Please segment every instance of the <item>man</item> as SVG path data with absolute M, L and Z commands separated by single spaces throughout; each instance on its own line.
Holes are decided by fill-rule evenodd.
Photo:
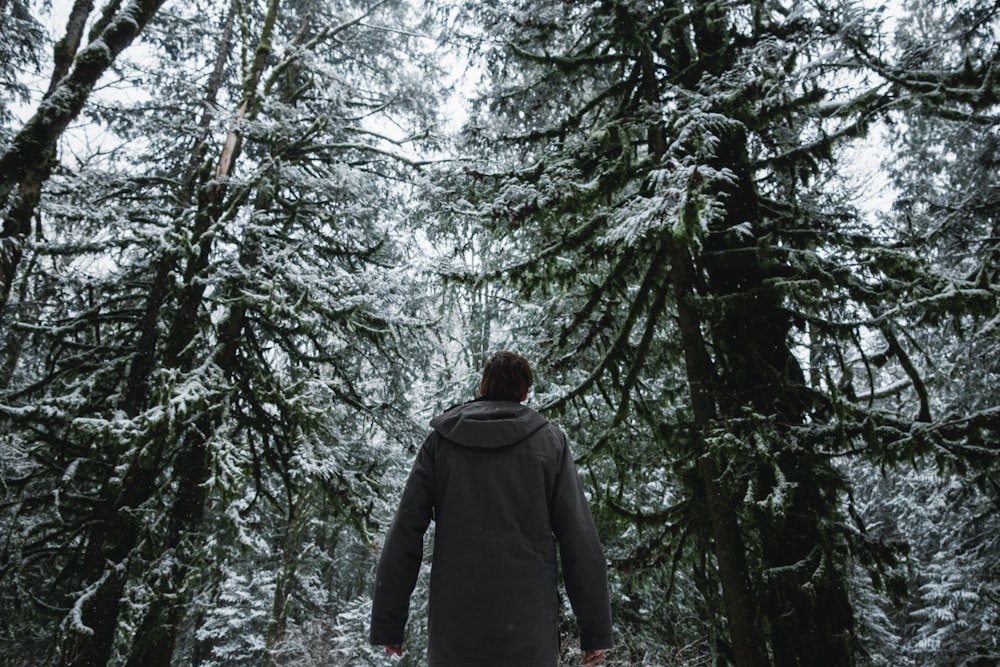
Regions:
M 578 623 L 585 665 L 598 664 L 613 645 L 606 565 L 599 538 L 563 432 L 525 404 L 533 376 L 526 358 L 510 352 L 497 352 L 486 363 L 480 385 L 480 399 L 451 408 L 431 421 L 432 430 L 419 451 L 385 542 L 376 574 L 370 642 L 385 647 L 388 655 L 400 655 L 409 601 L 420 568 L 424 532 L 432 518 L 436 523 L 429 598 L 429 667 L 557 667 L 559 659 L 556 541 L 560 552 L 566 590 Z

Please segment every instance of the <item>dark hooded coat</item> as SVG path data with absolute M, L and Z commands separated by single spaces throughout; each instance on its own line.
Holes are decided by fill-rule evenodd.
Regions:
M 402 644 L 410 597 L 422 562 L 424 532 L 433 518 L 435 527 L 429 606 L 429 664 L 433 667 L 557 667 L 559 656 L 556 544 L 561 558 L 565 585 L 580 631 L 583 650 L 609 648 L 613 645 L 606 565 L 601 544 L 563 432 L 529 407 L 513 402 L 480 399 L 448 410 L 430 423 L 433 429 L 418 452 L 384 546 L 376 574 L 370 642 L 379 645 Z

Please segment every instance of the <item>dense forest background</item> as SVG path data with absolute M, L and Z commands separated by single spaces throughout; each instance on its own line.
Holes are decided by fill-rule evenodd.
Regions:
M 1000 6 L 992 0 L 909 0 L 894 8 L 851 0 L 517 0 L 414 2 L 387 0 L 0 0 L 0 665 L 383 665 L 391 662 L 366 642 L 371 580 L 380 542 L 414 453 L 435 410 L 474 397 L 481 362 L 490 350 L 512 348 L 533 359 L 538 379 L 530 403 L 567 430 L 607 549 L 617 636 L 609 665 L 1000 665 Z M 423 580 L 414 598 L 403 666 L 423 664 Z M 568 602 L 563 626 L 566 665 L 579 661 Z

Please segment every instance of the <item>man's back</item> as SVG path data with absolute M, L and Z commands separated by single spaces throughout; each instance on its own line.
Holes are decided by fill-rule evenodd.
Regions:
M 504 664 L 549 665 L 558 660 L 558 604 L 556 550 L 549 510 L 566 447 L 562 434 L 531 409 L 511 402 L 480 401 L 456 408 L 431 423 L 435 431 L 425 444 L 433 456 L 435 487 L 435 537 L 431 586 L 431 664 L 445 664 L 463 657 L 503 657 Z
M 429 655 L 431 667 L 501 667 L 556 667 L 559 655 L 556 539 L 562 559 L 566 588 L 581 631 L 581 646 L 597 659 L 613 644 L 604 554 L 563 433 L 535 411 L 513 399 L 482 398 L 448 410 L 430 423 L 433 429 L 418 452 L 380 558 L 373 600 L 371 641 L 398 653 L 422 554 L 423 535 L 431 519 L 436 520 L 429 603 Z M 532 378 L 527 369 L 525 382 L 503 395 L 525 397 Z M 494 387 L 492 380 L 512 377 L 502 367 L 494 376 L 484 372 L 484 386 Z

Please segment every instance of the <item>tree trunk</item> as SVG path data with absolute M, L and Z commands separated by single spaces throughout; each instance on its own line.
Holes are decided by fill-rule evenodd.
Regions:
M 16 200 L 8 211 L 0 235 L 0 313 L 5 309 L 30 229 L 30 221 L 35 211 L 42 186 L 50 174 L 58 141 L 68 125 L 79 114 L 96 82 L 107 70 L 118 56 L 136 38 L 166 0 L 135 0 L 111 18 L 90 44 L 76 54 L 72 69 L 64 76 L 60 76 L 73 42 L 79 43 L 85 18 L 80 20 L 79 12 L 88 11 L 87 3 L 76 3 L 70 16 L 66 38 L 58 47 L 52 85 L 35 113 L 14 137 L 7 149 L 0 157 L 0 210 L 15 196 Z
M 187 581 L 197 556 L 200 530 L 204 515 L 206 500 L 205 484 L 210 476 L 212 462 L 208 444 L 223 419 L 220 411 L 202 413 L 195 428 L 187 430 L 174 474 L 180 485 L 170 512 L 167 534 L 163 541 L 163 548 L 176 552 L 167 573 L 160 579 L 155 600 L 145 614 L 132 644 L 127 667 L 169 667 L 178 635 L 185 615 Z M 270 0 L 250 71 L 245 78 L 242 99 L 216 164 L 214 179 L 200 189 L 192 239 L 198 250 L 189 260 L 184 272 L 184 284 L 176 316 L 165 343 L 164 363 L 170 367 L 189 369 L 193 363 L 201 309 L 206 285 L 202 274 L 208 266 L 214 238 L 206 233 L 223 218 L 228 184 L 241 148 L 240 123 L 256 114 L 259 86 L 271 48 L 271 40 L 281 0 Z M 235 375 L 239 346 L 245 322 L 246 308 L 237 300 L 217 329 L 218 348 L 212 358 L 215 365 L 229 380 Z M 245 249 L 241 262 L 255 263 L 253 243 Z
M 140 325 L 140 336 L 130 365 L 125 394 L 124 409 L 127 415 L 134 417 L 147 406 L 150 376 L 155 367 L 162 307 L 167 297 L 173 271 L 179 258 L 175 251 L 168 250 L 158 259 Z M 177 201 L 182 203 L 175 214 L 179 217 L 184 206 L 194 200 L 205 151 L 205 144 L 215 112 L 218 95 L 222 85 L 225 65 L 231 51 L 232 39 L 238 0 L 232 0 L 224 20 L 212 76 L 209 79 L 204 102 L 204 109 L 198 125 L 198 133 L 191 148 L 190 159 L 177 196 Z
M 702 335 L 700 317 L 692 302 L 696 292 L 696 280 L 693 263 L 687 248 L 679 244 L 677 239 L 670 239 L 670 279 L 677 307 L 678 320 L 692 405 L 694 438 L 692 450 L 698 461 L 697 467 L 708 511 L 734 660 L 737 667 L 766 667 L 769 663 L 763 636 L 755 624 L 756 611 L 755 598 L 751 586 L 744 545 L 731 497 L 720 484 L 718 471 L 714 461 L 706 452 L 701 435 L 708 429 L 716 417 L 715 396 L 717 385 L 716 374 Z M 662 104 L 652 52 L 645 49 L 640 62 L 643 96 L 655 108 Z M 661 123 L 651 123 L 647 131 L 649 152 L 661 162 L 667 150 L 666 136 Z
M 687 249 L 674 243 L 671 260 L 671 279 L 677 304 L 678 320 L 691 396 L 695 435 L 692 445 L 711 523 L 712 534 L 735 664 L 739 667 L 765 667 L 770 664 L 762 634 L 755 624 L 756 610 L 755 598 L 751 586 L 744 546 L 731 496 L 720 483 L 716 463 L 706 451 L 700 434 L 708 429 L 716 416 L 714 394 L 717 384 L 714 368 L 703 340 L 699 315 L 691 302 L 695 294 L 693 266 Z
M 28 172 L 18 184 L 15 199 L 5 217 L 0 235 L 0 272 L 0 316 L 9 301 L 18 266 L 23 255 L 23 243 L 30 236 L 32 218 L 39 202 L 42 188 L 50 176 L 55 162 L 54 146 L 38 154 L 40 169 Z M 93 8 L 93 0 L 76 0 L 67 19 L 65 35 L 55 45 L 53 51 L 53 68 L 48 88 L 42 100 L 48 99 L 68 72 L 81 43 L 86 21 Z M 6 356 L 0 371 L 0 387 L 7 387 L 16 369 L 23 347 L 20 337 L 8 337 L 4 351 Z M 31 313 L 21 313 L 21 317 L 27 319 L 31 317 Z
M 123 488 L 118 497 L 109 499 L 112 491 L 106 487 L 101 495 L 105 500 L 103 508 L 94 521 L 95 527 L 91 529 L 81 569 L 82 579 L 90 589 L 76 602 L 80 606 L 79 625 L 70 626 L 61 648 L 60 666 L 69 667 L 94 667 L 106 665 L 110 661 L 122 595 L 126 581 L 127 560 L 138 540 L 139 527 L 132 511 L 143 501 L 149 498 L 155 489 L 156 475 L 147 470 L 132 470 L 123 483 Z
M 791 322 L 784 312 L 780 294 L 768 285 L 768 267 L 778 264 L 760 238 L 765 232 L 737 236 L 726 230 L 749 221 L 756 231 L 761 225 L 744 133 L 735 130 L 722 135 L 712 167 L 729 169 L 737 178 L 725 194 L 726 216 L 709 231 L 700 260 L 712 295 L 721 299 L 721 308 L 712 328 L 716 367 L 727 409 L 722 416 L 730 419 L 738 436 L 748 441 L 759 435 L 746 421 L 748 411 L 777 421 L 762 434 L 770 449 L 768 457 L 748 453 L 748 470 L 757 470 L 753 485 L 760 503 L 752 508 L 754 534 L 760 546 L 762 581 L 758 604 L 767 614 L 771 647 L 775 664 L 852 665 L 853 619 L 836 539 L 825 526 L 837 521 L 838 493 L 828 461 L 804 449 L 788 447 L 787 425 L 802 424 L 808 405 L 804 374 L 789 347 Z M 779 483 L 788 485 L 786 505 L 779 511 L 761 510 Z
M 206 502 L 206 483 L 209 476 L 211 459 L 205 436 L 216 429 L 218 418 L 210 413 L 204 413 L 194 428 L 188 431 L 184 439 L 182 456 L 172 472 L 182 481 L 170 510 L 167 534 L 160 546 L 162 552 L 171 554 L 168 567 L 156 584 L 156 595 L 135 633 L 126 667 L 170 667 L 173 663 L 174 646 L 184 618 L 187 599 L 186 584 L 194 560 L 201 545 L 199 534 Z

